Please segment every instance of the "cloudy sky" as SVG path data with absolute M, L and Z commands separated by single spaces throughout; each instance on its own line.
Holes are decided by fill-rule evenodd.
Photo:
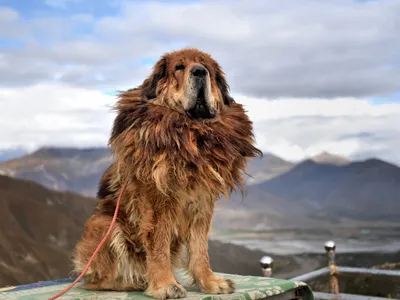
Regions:
M 374 156 L 400 163 L 400 24 L 400 0 L 377 0 L 373 1 L 339 0 L 326 1 L 312 0 L 152 1 L 94 0 L 0 0 L 0 149 L 24 147 L 31 150 L 43 145 L 76 146 L 106 146 L 113 117 L 110 107 L 115 102 L 114 91 L 136 86 L 143 81 L 154 63 L 164 52 L 186 46 L 197 47 L 212 54 L 223 66 L 236 101 L 245 104 L 255 124 L 258 144 L 263 150 L 272 152 L 290 160 L 298 160 L 325 151 L 358 159 Z

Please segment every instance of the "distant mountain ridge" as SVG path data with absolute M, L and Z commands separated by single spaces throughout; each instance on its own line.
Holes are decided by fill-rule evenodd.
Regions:
M 16 178 L 23 179 L 32 180 L 52 189 L 63 191 L 71 191 L 90 196 L 94 196 L 97 191 L 98 182 L 102 174 L 112 162 L 112 157 L 109 149 L 104 147 L 94 148 L 69 148 L 43 147 L 34 152 L 19 158 L 0 163 L 0 173 Z
M 34 157 L 51 158 L 65 158 L 84 157 L 91 158 L 94 156 L 98 157 L 99 156 L 106 156 L 110 154 L 109 150 L 104 147 L 82 148 L 72 148 L 64 147 L 66 148 L 50 147 L 44 147 L 39 149 L 28 156 Z
M 296 164 L 292 163 L 270 153 L 265 153 L 264 157 L 251 160 L 248 165 L 248 173 L 252 176 L 247 179 L 247 196 L 243 202 L 240 194 L 233 194 L 228 204 L 217 209 L 225 213 L 218 218 L 218 228 L 224 228 L 246 226 L 256 226 L 268 228 L 284 225 L 286 219 L 308 223 L 310 216 L 341 216 L 351 218 L 396 218 L 400 213 L 399 167 L 378 159 L 369 159 L 364 161 L 352 162 L 342 157 L 324 152 Z M 0 163 L 0 173 L 17 178 L 32 180 L 52 189 L 63 191 L 67 190 L 90 196 L 96 196 L 98 182 L 103 173 L 113 160 L 109 148 L 63 148 L 45 147 L 23 157 Z M 233 215 L 242 216 L 232 220 Z
M 105 147 L 91 148 L 71 148 L 43 147 L 34 152 L 19 158 L 0 163 L 0 174 L 22 179 L 26 179 L 35 181 L 49 188 L 64 191 L 68 190 L 90 196 L 95 196 L 97 191 L 97 184 L 103 173 L 112 162 L 112 157 L 110 149 Z M 249 162 L 248 167 L 248 173 L 252 176 L 247 179 L 247 184 L 255 184 L 271 178 L 289 170 L 293 164 L 269 153 L 265 153 L 262 158 L 256 158 Z
M 274 177 L 286 172 L 292 168 L 294 164 L 279 157 L 273 154 L 269 153 L 264 153 L 263 157 L 259 157 L 255 158 L 248 163 L 248 172 L 251 177 L 247 179 L 247 184 L 256 184 Z
M 342 156 L 330 154 L 330 153 L 324 151 L 324 152 L 321 153 L 310 158 L 313 161 L 320 164 L 327 164 L 339 166 L 347 165 L 348 164 L 352 162 L 346 158 Z
M 355 218 L 396 218 L 400 216 L 400 167 L 378 159 L 368 159 L 368 160 L 350 163 L 346 165 L 336 165 L 316 163 L 312 160 L 307 160 L 297 165 L 288 172 L 257 185 L 258 188 L 296 203 L 303 203 L 316 211 Z

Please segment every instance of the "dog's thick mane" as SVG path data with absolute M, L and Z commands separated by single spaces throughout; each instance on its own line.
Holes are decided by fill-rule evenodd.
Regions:
M 110 144 L 115 156 L 117 165 L 121 178 L 133 178 L 147 184 L 155 184 L 157 189 L 166 195 L 172 195 L 183 188 L 188 191 L 199 188 L 205 189 L 215 195 L 223 194 L 227 196 L 237 187 L 243 191 L 244 183 L 242 174 L 246 168 L 246 160 L 262 153 L 254 145 L 254 140 L 252 123 L 248 118 L 241 104 L 233 103 L 220 113 L 216 119 L 200 120 L 194 120 L 185 115 L 165 106 L 140 99 L 140 89 L 135 89 L 122 94 L 116 106 L 117 114 L 113 127 Z

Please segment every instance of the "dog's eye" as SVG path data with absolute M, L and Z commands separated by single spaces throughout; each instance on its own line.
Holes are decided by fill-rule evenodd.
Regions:
M 182 64 L 180 64 L 176 66 L 176 70 L 184 70 L 185 66 Z

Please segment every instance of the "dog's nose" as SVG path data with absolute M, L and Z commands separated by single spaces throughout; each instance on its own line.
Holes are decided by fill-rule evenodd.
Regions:
M 205 77 L 207 73 L 207 69 L 203 66 L 194 66 L 191 70 L 192 75 L 196 77 Z

